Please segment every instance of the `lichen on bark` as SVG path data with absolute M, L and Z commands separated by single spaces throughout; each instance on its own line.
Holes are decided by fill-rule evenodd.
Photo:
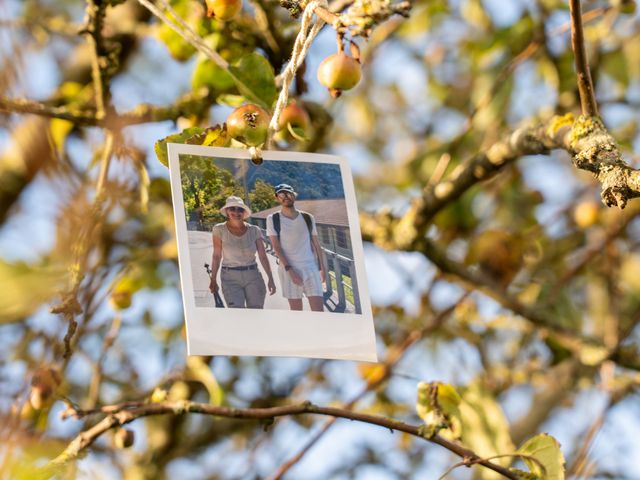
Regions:
M 606 206 L 624 208 L 629 199 L 640 196 L 638 188 L 638 172 L 627 165 L 624 161 L 616 141 L 610 134 L 599 117 L 582 115 L 576 118 L 566 138 L 566 148 L 572 155 L 572 161 L 577 168 L 591 172 L 602 185 L 601 197 Z

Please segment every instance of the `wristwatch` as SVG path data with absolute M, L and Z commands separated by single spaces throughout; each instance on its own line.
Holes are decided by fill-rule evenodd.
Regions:
M 293 267 L 290 265 L 288 265 L 284 267 L 286 272 L 287 271 L 288 271 L 292 269 Z

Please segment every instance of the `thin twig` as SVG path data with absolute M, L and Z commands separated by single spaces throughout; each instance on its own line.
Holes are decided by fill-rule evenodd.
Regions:
M 205 44 L 201 37 L 181 18 L 167 2 L 162 1 L 163 7 L 168 10 L 174 18 L 176 23 L 172 20 L 154 4 L 148 0 L 138 0 L 138 2 L 146 8 L 153 14 L 171 28 L 186 41 L 206 56 L 222 69 L 227 70 L 229 66 L 228 62 L 215 51 Z
M 599 432 L 603 425 L 607 415 L 613 405 L 611 398 L 599 416 L 592 423 L 583 438 L 584 438 L 578 451 L 574 457 L 572 464 L 567 469 L 567 475 L 571 477 L 580 478 L 586 465 L 589 453 L 598 432 Z
M 484 460 L 491 460 L 508 457 L 524 458 L 531 461 L 535 463 L 544 471 L 545 468 L 543 463 L 537 458 L 533 456 L 519 453 L 512 453 L 508 454 L 504 454 L 496 455 L 484 458 Z M 469 467 L 473 465 L 479 463 L 477 459 L 464 458 L 462 461 L 457 463 L 452 466 L 444 473 L 439 477 L 439 480 L 443 480 L 454 470 L 462 466 Z
M 106 3 L 99 2 L 97 3 L 93 0 L 88 0 L 86 8 L 86 16 L 84 33 L 91 48 L 92 55 L 91 60 L 92 76 L 96 105 L 96 116 L 99 120 L 105 117 L 109 94 L 107 75 L 108 54 L 106 50 L 102 36 L 102 28 L 107 6 Z
M 594 90 L 587 59 L 582 23 L 581 5 L 579 0 L 569 0 L 572 31 L 572 48 L 574 53 L 578 87 L 581 102 L 582 114 L 588 116 L 598 116 L 598 110 Z

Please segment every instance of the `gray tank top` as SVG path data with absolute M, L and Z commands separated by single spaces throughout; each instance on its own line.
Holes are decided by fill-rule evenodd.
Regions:
M 256 240 L 262 237 L 260 228 L 256 226 L 245 223 L 247 230 L 243 235 L 239 237 L 232 234 L 228 229 L 225 222 L 214 225 L 212 232 L 213 238 L 221 238 L 222 242 L 222 266 L 229 267 L 234 267 L 247 266 L 256 263 Z

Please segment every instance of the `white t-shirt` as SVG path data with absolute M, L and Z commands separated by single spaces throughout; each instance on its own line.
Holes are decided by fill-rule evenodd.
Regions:
M 312 249 L 308 227 L 303 215 L 299 212 L 297 216 L 293 219 L 288 218 L 279 211 L 280 221 L 280 242 L 281 248 L 287 260 L 292 266 L 301 268 L 316 265 L 317 261 L 315 253 Z M 279 237 L 273 225 L 273 213 L 267 217 L 267 236 Z M 312 235 L 317 236 L 317 232 L 314 218 L 311 214 L 312 226 Z

